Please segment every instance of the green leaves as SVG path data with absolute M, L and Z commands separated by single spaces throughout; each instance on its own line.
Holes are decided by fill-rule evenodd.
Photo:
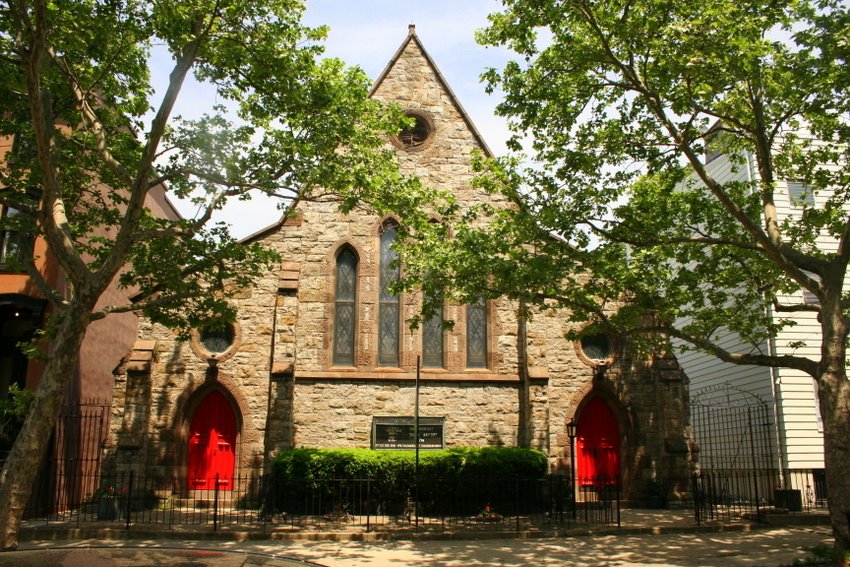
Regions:
M 529 156 L 478 162 L 479 186 L 507 200 L 507 207 L 459 207 L 443 218 L 443 232 L 424 230 L 404 260 L 409 278 L 437 282 L 450 294 L 461 298 L 505 295 L 545 309 L 555 306 L 569 310 L 571 318 L 623 333 L 663 330 L 708 350 L 721 332 L 734 331 L 756 351 L 793 319 L 772 316 L 780 301 L 804 311 L 822 311 L 823 304 L 802 303 L 800 289 L 838 300 L 846 271 L 848 242 L 848 165 L 847 88 L 850 72 L 846 39 L 850 12 L 839 2 L 720 0 L 700 4 L 679 0 L 626 2 L 505 0 L 501 12 L 490 16 L 490 27 L 478 32 L 479 42 L 514 49 L 519 59 L 482 75 L 490 90 L 506 93 L 498 112 L 509 119 L 514 135 L 508 146 Z M 814 196 L 813 204 L 790 201 L 784 180 L 802 182 Z M 812 372 L 812 364 L 764 357 L 758 363 L 791 364 Z
M 0 101 L 5 111 L 0 120 L 0 135 L 15 139 L 11 158 L 0 171 L 0 203 L 19 209 L 15 230 L 46 240 L 71 286 L 62 300 L 44 290 L 63 310 L 68 303 L 82 302 L 91 310 L 115 277 L 135 302 L 102 307 L 92 318 L 139 308 L 156 321 L 185 330 L 208 317 L 232 317 L 227 298 L 250 284 L 279 258 L 258 245 L 237 242 L 223 225 L 208 226 L 212 213 L 233 199 L 248 199 L 255 190 L 280 198 L 281 209 L 294 202 L 312 199 L 334 200 L 346 211 L 370 201 L 377 210 L 409 210 L 414 217 L 417 203 L 431 194 L 399 171 L 385 141 L 403 124 L 402 114 L 369 98 L 369 82 L 361 70 L 348 68 L 336 59 L 319 59 L 326 28 L 306 28 L 300 22 L 305 7 L 301 0 L 138 1 L 34 0 L 13 5 L 0 24 Z M 193 121 L 171 117 L 171 110 L 188 72 L 213 88 L 218 104 Z M 175 62 L 167 92 L 161 95 L 160 108 L 150 109 L 152 89 L 148 61 L 151 45 L 165 46 Z M 176 219 L 161 197 L 165 189 L 195 202 L 199 211 L 193 219 Z M 152 110 L 156 117 L 147 130 L 141 118 Z

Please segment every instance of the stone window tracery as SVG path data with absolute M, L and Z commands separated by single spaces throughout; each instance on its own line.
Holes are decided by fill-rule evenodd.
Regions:
M 400 277 L 400 270 L 397 253 L 392 247 L 398 228 L 395 223 L 387 223 L 382 230 L 380 237 L 380 256 L 379 277 L 380 281 L 378 319 L 378 365 L 383 366 L 399 366 L 400 334 L 400 297 L 390 291 L 390 285 Z
M 487 315 L 486 304 L 483 299 L 479 299 L 477 302 L 467 305 L 466 312 L 467 317 L 466 326 L 467 360 L 467 368 L 486 368 L 488 351 L 487 342 Z
M 356 326 L 356 289 L 358 260 L 356 255 L 350 247 L 345 247 L 339 253 L 336 260 L 335 281 L 333 363 L 337 365 L 354 365 L 354 351 Z
M 422 347 L 423 359 L 423 366 L 427 368 L 441 368 L 445 367 L 443 316 L 442 298 L 438 298 L 439 305 L 431 316 L 423 323 L 423 343 Z

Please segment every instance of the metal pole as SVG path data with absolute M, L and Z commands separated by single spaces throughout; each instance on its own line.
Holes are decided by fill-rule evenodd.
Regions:
M 414 486 L 415 525 L 418 529 L 418 504 L 419 500 L 418 495 L 419 454 L 420 449 L 419 430 L 419 404 L 420 382 L 420 355 L 417 355 L 416 364 L 415 391 L 414 420 L 415 454 Z
M 576 509 L 577 505 L 576 498 L 576 477 L 575 454 L 575 438 L 576 436 L 571 430 L 569 435 L 570 445 L 570 486 L 571 504 L 572 512 L 571 510 L 572 519 L 576 521 Z
M 219 493 L 219 474 L 217 471 L 215 478 L 214 497 L 213 520 L 213 526 L 215 532 L 218 528 L 218 515 Z
M 126 521 L 125 525 L 127 530 L 131 529 L 130 528 L 130 521 L 131 501 L 131 497 L 134 486 L 134 472 L 135 471 L 131 470 L 129 476 L 129 485 L 127 489 L 126 508 L 125 515 L 126 513 Z M 116 498 L 120 498 L 120 496 L 116 495 Z
M 415 388 L 414 422 L 415 452 L 415 478 L 418 478 L 419 460 L 419 451 L 420 447 L 419 440 L 419 404 L 420 382 L 420 356 L 417 355 L 416 367 Z

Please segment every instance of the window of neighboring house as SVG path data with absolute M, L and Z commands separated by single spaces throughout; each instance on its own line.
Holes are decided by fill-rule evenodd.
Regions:
M 336 264 L 334 315 L 334 325 L 333 364 L 354 366 L 354 353 L 356 322 L 356 289 L 358 260 L 353 250 L 347 247 L 341 250 L 337 257 Z
M 393 250 L 392 245 L 395 240 L 398 226 L 390 223 L 385 225 L 380 236 L 380 260 L 379 277 L 380 281 L 378 319 L 378 364 L 382 366 L 399 366 L 400 336 L 400 297 L 390 291 L 390 285 L 400 278 L 400 270 L 397 253 Z
M 31 254 L 31 243 L 30 239 L 20 232 L 8 227 L 7 223 L 12 222 L 20 214 L 17 210 L 13 208 L 5 206 L 0 206 L 0 214 L 4 227 L 0 232 L 0 270 L 9 271 L 10 268 L 16 270 L 22 270 L 21 262 L 25 259 L 24 256 L 28 250 Z
M 789 196 L 792 206 L 799 207 L 814 207 L 814 197 L 813 192 L 810 187 L 803 182 L 795 181 L 788 181 L 787 184 Z
M 486 368 L 488 351 L 487 344 L 487 321 L 486 304 L 484 300 L 480 298 L 477 302 L 467 305 L 466 313 L 467 317 L 466 333 L 467 351 L 467 362 L 466 366 L 469 368 Z
M 443 368 L 445 364 L 444 355 L 444 342 L 443 313 L 442 300 L 431 316 L 423 325 L 423 366 L 427 368 Z
M 27 310 L 16 306 L 10 306 L 0 309 L 0 400 L 8 398 L 8 389 L 14 384 L 20 389 L 26 388 L 26 377 L 28 366 L 28 358 L 21 350 L 20 343 L 30 341 L 35 332 L 33 321 Z
M 820 410 L 819 399 L 819 386 L 816 380 L 812 378 L 813 391 L 814 397 L 814 405 L 817 423 L 818 431 L 823 432 L 823 424 L 822 415 Z
M 819 299 L 815 294 L 808 290 L 803 288 L 802 291 L 803 299 L 803 303 L 807 305 L 819 305 Z M 803 270 L 807 275 L 812 278 L 819 282 L 821 278 L 816 274 Z

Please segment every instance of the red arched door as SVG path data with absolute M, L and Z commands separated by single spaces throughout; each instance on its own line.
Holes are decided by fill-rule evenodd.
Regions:
M 577 432 L 577 478 L 580 486 L 614 485 L 618 482 L 620 468 L 619 463 L 620 436 L 616 418 L 607 403 L 599 397 L 593 397 L 584 407 L 578 419 Z
M 221 392 L 213 390 L 201 402 L 195 412 L 191 422 L 188 453 L 188 488 L 192 490 L 214 489 L 217 475 L 219 490 L 232 490 L 235 455 L 235 447 L 237 431 L 236 417 L 230 404 Z

